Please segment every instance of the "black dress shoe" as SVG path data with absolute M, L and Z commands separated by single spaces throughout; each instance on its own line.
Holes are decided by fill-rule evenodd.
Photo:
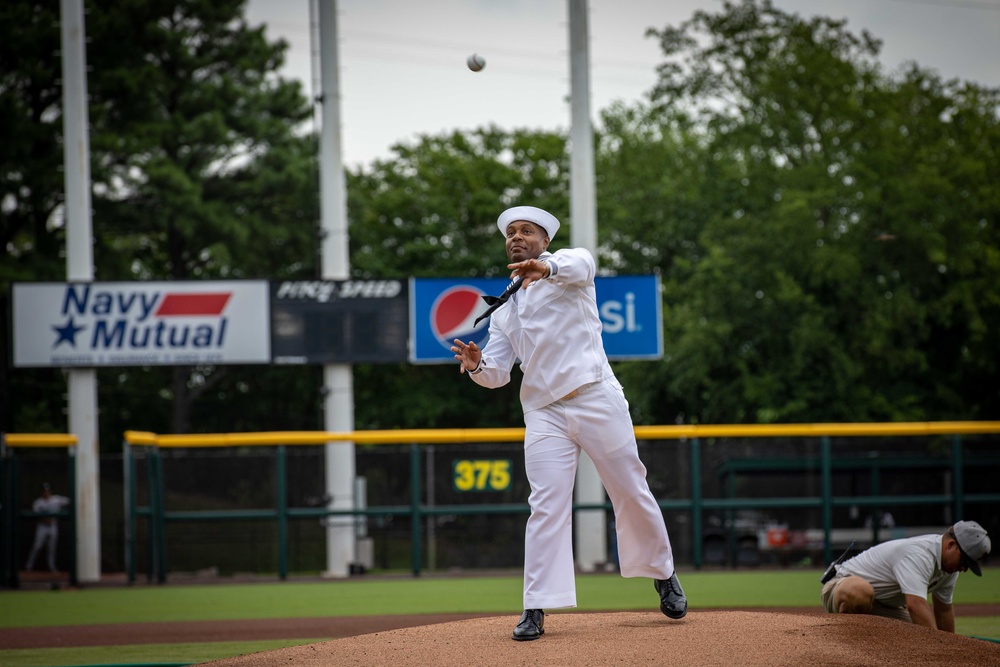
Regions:
M 654 580 L 654 586 L 660 597 L 660 608 L 663 614 L 673 619 L 678 619 L 682 618 L 686 615 L 688 605 L 686 597 L 675 572 L 669 579 L 663 580 Z
M 513 632 L 512 639 L 519 641 L 527 641 L 539 638 L 544 632 L 544 611 L 537 609 L 524 610 L 521 616 L 518 624 Z

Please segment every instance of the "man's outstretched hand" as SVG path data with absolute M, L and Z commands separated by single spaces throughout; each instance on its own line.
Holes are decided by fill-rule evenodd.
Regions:
M 455 354 L 454 358 L 460 362 L 460 373 L 464 373 L 467 371 L 473 371 L 477 369 L 481 361 L 482 355 L 481 351 L 475 342 L 464 343 L 458 339 L 454 339 L 454 345 L 450 348 Z
M 536 281 L 549 277 L 550 273 L 550 268 L 547 261 L 536 259 L 530 259 L 524 261 L 508 264 L 507 268 L 511 270 L 511 280 L 521 276 L 524 280 L 523 287 L 526 288 Z

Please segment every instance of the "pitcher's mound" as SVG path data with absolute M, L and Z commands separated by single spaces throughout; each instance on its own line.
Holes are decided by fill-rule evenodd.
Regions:
M 720 611 L 696 611 L 676 622 L 654 612 L 588 613 L 552 613 L 545 616 L 545 635 L 536 641 L 516 642 L 509 638 L 518 616 L 492 617 L 393 630 L 204 663 L 216 667 L 301 667 L 382 666 L 406 667 L 532 664 L 587 667 L 615 665 L 750 666 L 782 666 L 821 665 L 825 667 L 890 666 L 1000 666 L 1000 644 L 920 627 L 898 621 L 870 616 L 809 615 L 772 612 Z

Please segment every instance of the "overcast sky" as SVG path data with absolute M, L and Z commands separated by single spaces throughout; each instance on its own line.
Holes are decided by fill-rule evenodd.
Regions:
M 507 129 L 522 128 L 569 131 L 568 0 L 337 0 L 338 14 L 343 159 L 349 168 L 389 156 L 393 143 L 413 143 L 419 135 L 469 129 L 494 124 Z M 866 30 L 883 41 L 882 60 L 889 73 L 906 61 L 915 61 L 947 78 L 958 78 L 1000 87 L 1000 0 L 773 0 L 776 7 L 808 17 L 819 15 L 847 19 L 851 32 Z M 654 39 L 644 37 L 647 28 L 679 24 L 699 9 L 719 11 L 721 0 L 589 0 L 592 118 L 615 100 L 630 102 L 642 98 L 655 82 L 654 68 L 663 59 Z M 270 39 L 283 38 L 290 44 L 284 75 L 302 80 L 306 93 L 313 92 L 312 54 L 319 48 L 311 43 L 309 0 L 249 0 L 247 16 L 251 24 L 266 24 Z M 483 53 L 488 63 L 480 73 L 469 72 L 464 61 L 471 52 Z

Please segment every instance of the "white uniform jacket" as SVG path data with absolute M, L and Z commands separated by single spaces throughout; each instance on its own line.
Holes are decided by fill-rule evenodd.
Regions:
M 601 337 L 602 327 L 597 306 L 595 284 L 596 264 L 591 254 L 583 247 L 543 253 L 538 259 L 550 262 L 551 276 L 520 290 L 492 314 L 489 329 L 489 339 L 483 351 L 481 365 L 470 376 L 476 383 L 492 389 L 508 383 L 514 362 L 519 359 L 523 375 L 520 396 L 523 412 L 538 409 L 562 398 L 581 386 L 613 377 Z

